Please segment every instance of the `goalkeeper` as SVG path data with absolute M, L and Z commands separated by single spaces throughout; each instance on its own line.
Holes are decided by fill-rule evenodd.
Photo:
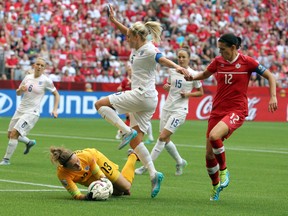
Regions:
M 138 159 L 137 155 L 136 155 L 132 149 L 127 152 L 129 153 L 127 161 L 120 174 L 118 165 L 113 162 L 100 152 L 96 149 L 92 148 L 88 148 L 81 150 L 72 151 L 63 147 L 50 147 L 50 157 L 53 164 L 58 164 L 57 170 L 57 174 L 58 178 L 67 191 L 72 195 L 74 199 L 81 200 L 92 200 L 92 194 L 82 194 L 76 184 L 77 183 L 88 187 L 92 182 L 100 179 L 104 181 L 107 178 L 112 182 L 113 186 L 113 195 L 130 195 L 130 190 L 134 177 L 135 164 Z

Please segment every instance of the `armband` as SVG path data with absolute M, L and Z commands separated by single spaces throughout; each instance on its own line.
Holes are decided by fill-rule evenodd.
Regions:
M 155 61 L 158 63 L 159 63 L 159 59 L 164 56 L 163 55 L 162 53 L 157 53 L 155 57 Z
M 255 70 L 256 73 L 260 75 L 262 75 L 265 71 L 266 69 L 267 68 L 262 65 L 260 63 Z

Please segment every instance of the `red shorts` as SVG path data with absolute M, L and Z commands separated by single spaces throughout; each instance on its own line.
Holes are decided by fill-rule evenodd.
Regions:
M 245 116 L 241 114 L 238 114 L 234 112 L 231 112 L 224 116 L 220 116 L 210 117 L 208 121 L 208 126 L 206 134 L 207 139 L 209 136 L 210 131 L 221 121 L 225 123 L 228 126 L 229 130 L 228 134 L 224 137 L 223 136 L 222 140 L 226 139 L 238 128 L 243 124 L 245 120 Z

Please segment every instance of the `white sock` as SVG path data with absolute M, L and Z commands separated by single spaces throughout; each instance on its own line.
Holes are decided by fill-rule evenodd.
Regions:
M 101 106 L 98 110 L 98 112 L 104 119 L 110 123 L 115 126 L 125 134 L 125 133 L 129 133 L 131 130 L 131 128 L 125 124 L 122 120 L 113 109 L 107 106 Z
M 19 142 L 24 142 L 22 143 L 28 144 L 30 140 L 28 137 L 24 136 L 19 136 L 18 139 Z
M 176 162 L 177 164 L 181 164 L 182 162 L 182 158 L 179 153 L 175 145 L 171 140 L 169 143 L 165 145 L 165 147 L 168 152 Z
M 137 155 L 144 166 L 145 167 L 148 169 L 151 181 L 154 178 L 157 171 L 156 170 L 150 154 L 149 153 L 148 149 L 146 147 L 142 141 L 139 145 L 138 144 L 134 150 Z
M 158 138 L 157 142 L 153 148 L 151 152 L 151 157 L 153 161 L 155 161 L 163 150 L 165 146 L 165 141 L 160 141 Z
M 148 138 L 150 141 L 154 141 L 154 139 L 153 134 L 151 121 L 149 121 L 149 126 L 147 132 Z
M 4 158 L 5 159 L 11 160 L 10 159 L 12 156 L 17 147 L 18 143 L 18 140 L 16 139 L 10 139 L 8 144 L 7 148 Z

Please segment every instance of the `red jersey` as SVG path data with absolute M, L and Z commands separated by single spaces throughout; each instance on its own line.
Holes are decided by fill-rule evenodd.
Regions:
M 213 100 L 213 104 L 211 114 L 211 116 L 220 115 L 225 115 L 232 111 L 237 111 L 235 112 L 241 113 L 246 116 L 248 115 L 248 110 L 247 91 L 248 85 L 250 78 L 251 73 L 254 72 L 261 74 L 267 69 L 261 65 L 252 58 L 248 56 L 239 53 L 239 54 L 235 61 L 231 63 L 227 61 L 221 56 L 216 57 L 208 66 L 207 69 L 209 72 L 213 73 L 217 81 L 217 91 L 216 95 Z

